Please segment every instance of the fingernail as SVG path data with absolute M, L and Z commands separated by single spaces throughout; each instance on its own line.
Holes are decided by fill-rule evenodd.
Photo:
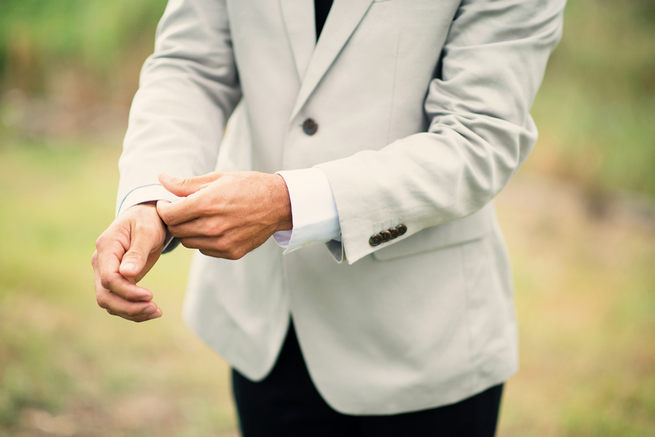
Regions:
M 157 310 L 156 312 L 148 316 L 148 320 L 150 320 L 156 318 L 161 317 L 162 314 L 160 310 Z
M 136 270 L 136 266 L 135 264 L 130 262 L 126 262 L 121 265 L 121 269 L 127 271 L 132 272 Z
M 147 306 L 146 306 L 142 312 L 143 314 L 148 315 L 155 313 L 157 309 L 155 306 L 151 305 Z

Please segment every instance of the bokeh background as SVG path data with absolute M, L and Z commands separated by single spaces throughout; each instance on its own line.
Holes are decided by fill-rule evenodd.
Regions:
M 95 306 L 90 258 L 96 237 L 111 222 L 118 175 L 116 165 L 130 101 L 136 88 L 140 65 L 152 49 L 155 26 L 166 0 L 0 0 L 0 435 L 23 436 L 127 436 L 172 435 L 176 436 L 237 435 L 226 364 L 197 340 L 183 324 L 180 313 L 190 253 L 182 248 L 163 258 L 144 283 L 154 290 L 166 316 L 140 326 L 109 316 Z M 541 135 L 532 156 L 498 199 L 497 206 L 514 265 L 521 344 L 521 370 L 507 385 L 501 413 L 499 436 L 655 436 L 655 3 L 651 0 L 571 0 L 567 6 L 564 37 L 552 60 L 533 110 Z

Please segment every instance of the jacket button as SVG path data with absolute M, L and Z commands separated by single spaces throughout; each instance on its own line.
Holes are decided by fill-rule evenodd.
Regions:
M 401 224 L 396 226 L 396 230 L 397 230 L 399 234 L 397 235 L 402 235 L 406 233 L 407 231 L 407 226 L 403 224 Z
M 377 246 L 381 244 L 383 240 L 382 241 L 382 236 L 379 234 L 375 234 L 369 238 L 369 245 L 373 247 Z
M 391 239 L 393 239 L 397 238 L 400 234 L 398 230 L 399 229 L 393 228 L 389 228 L 388 231 L 390 233 L 391 237 Z
M 304 133 L 310 136 L 314 135 L 317 131 L 318 129 L 318 125 L 315 120 L 311 118 L 307 118 L 302 124 L 302 128 Z
M 380 232 L 381 238 L 382 236 L 382 241 L 385 242 L 389 241 L 391 238 L 391 233 L 387 230 Z

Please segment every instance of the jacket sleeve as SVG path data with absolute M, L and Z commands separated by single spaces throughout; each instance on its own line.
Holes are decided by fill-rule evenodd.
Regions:
M 346 158 L 319 164 L 329 180 L 338 210 L 344 251 L 348 262 L 352 263 L 378 249 L 398 242 L 424 229 L 471 215 L 482 208 L 502 189 L 524 160 L 536 141 L 537 133 L 529 112 L 543 75 L 548 57 L 561 36 L 564 0 L 464 0 L 458 8 L 433 77 L 428 86 L 423 108 L 429 124 L 427 131 L 397 140 L 379 150 L 363 151 Z M 373 247 L 369 241 L 371 235 L 400 224 L 407 226 L 405 234 L 383 245 Z
M 162 172 L 181 177 L 202 174 L 213 170 L 225 124 L 241 96 L 237 72 L 234 60 L 225 0 L 170 0 L 158 26 L 154 53 L 145 61 L 140 78 L 140 85 L 132 104 L 123 152 L 119 161 L 120 179 L 117 200 L 117 212 L 136 203 L 169 198 L 171 194 L 159 186 L 157 175 Z

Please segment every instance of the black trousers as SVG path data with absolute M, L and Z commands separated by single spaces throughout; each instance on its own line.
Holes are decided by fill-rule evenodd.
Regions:
M 254 382 L 232 369 L 232 386 L 241 430 L 243 437 L 294 436 L 312 437 L 329 436 L 333 437 L 352 436 L 418 436 L 493 437 L 495 432 L 503 385 L 498 385 L 476 395 L 454 404 L 420 411 L 394 415 L 374 416 L 355 416 L 342 414 L 332 409 L 321 397 L 311 381 L 299 347 L 292 323 L 279 356 L 270 374 L 261 382 Z

